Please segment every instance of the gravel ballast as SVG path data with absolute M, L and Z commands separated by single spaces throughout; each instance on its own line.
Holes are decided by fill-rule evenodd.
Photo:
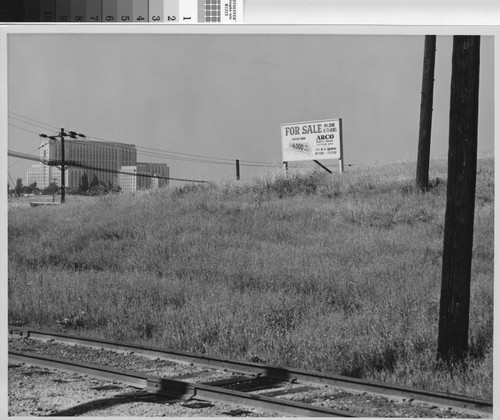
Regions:
M 274 417 L 278 414 L 252 408 L 207 401 L 171 399 L 151 394 L 139 389 L 116 382 L 106 381 L 78 374 L 43 368 L 22 363 L 9 363 L 8 395 L 9 416 L 97 416 L 198 417 L 228 417 L 233 416 Z M 173 379 L 184 379 L 190 382 L 207 383 L 232 377 L 235 373 L 209 369 L 188 363 L 180 363 L 133 354 L 82 346 L 70 345 L 12 336 L 9 340 L 9 349 L 25 352 L 35 352 L 41 355 L 72 360 Z M 394 400 L 365 393 L 350 392 L 333 387 L 320 387 L 309 389 L 299 384 L 285 383 L 276 388 L 259 391 L 261 395 L 290 391 L 280 397 L 296 401 L 336 409 L 360 413 L 367 417 L 487 418 L 492 416 L 444 407 L 418 404 L 411 400 Z M 294 386 L 305 388 L 300 392 L 295 392 Z

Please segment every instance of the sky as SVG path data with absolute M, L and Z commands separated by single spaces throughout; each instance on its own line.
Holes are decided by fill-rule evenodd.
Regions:
M 241 178 L 246 180 L 280 168 L 282 162 L 280 125 L 284 123 L 342 118 L 345 163 L 356 165 L 375 162 L 416 161 L 421 97 L 424 35 L 252 34 L 10 34 L 8 40 L 8 150 L 37 155 L 41 133 L 54 134 L 61 128 L 82 133 L 91 138 L 135 144 L 138 148 L 138 161 L 168 163 L 171 177 L 200 180 L 235 179 L 235 159 L 241 160 Z M 452 43 L 452 36 L 437 36 L 431 157 L 447 157 Z M 493 154 L 494 143 L 493 37 L 482 36 L 481 41 L 481 60 L 478 147 L 478 155 Z M 9 176 L 14 182 L 18 178 L 26 179 L 26 171 L 35 162 L 9 157 Z M 331 168 L 337 168 L 337 161 L 323 161 Z

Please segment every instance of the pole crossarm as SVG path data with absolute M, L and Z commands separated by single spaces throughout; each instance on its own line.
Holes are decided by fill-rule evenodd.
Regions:
M 65 161 L 65 141 L 66 137 L 73 139 L 86 138 L 85 134 L 77 133 L 74 131 L 70 131 L 66 132 L 64 128 L 61 128 L 59 134 L 51 136 L 46 134 L 38 134 L 42 138 L 47 138 L 51 140 L 56 140 L 59 138 L 61 142 L 61 160 L 40 160 L 45 164 L 51 166 L 56 166 L 61 172 L 61 203 L 65 203 L 65 172 L 69 166 L 73 166 L 78 162 L 72 161 Z
M 54 166 L 61 167 L 62 165 L 62 160 L 43 160 L 42 158 L 41 162 L 46 165 L 50 166 Z M 64 169 L 66 170 L 70 166 L 80 166 L 81 164 L 76 161 L 68 160 L 70 161 L 66 160 L 64 162 Z

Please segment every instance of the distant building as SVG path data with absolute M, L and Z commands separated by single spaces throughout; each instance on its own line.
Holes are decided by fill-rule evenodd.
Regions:
M 124 166 L 120 168 L 120 172 L 126 172 L 131 174 L 129 175 L 122 173 L 118 174 L 118 185 L 121 189 L 122 192 L 135 192 L 137 189 L 137 166 Z
M 118 178 L 118 184 L 121 188 L 123 192 L 134 192 L 134 191 L 161 187 L 168 185 L 169 169 L 168 165 L 165 163 L 137 163 L 137 166 L 125 166 L 120 169 L 120 172 L 125 172 L 130 173 L 130 175 L 121 173 Z
M 165 163 L 137 163 L 137 172 L 138 176 L 137 183 L 137 189 L 147 189 L 161 187 L 168 185 L 168 181 L 169 173 L 169 166 Z
M 98 182 L 107 186 L 112 185 L 121 187 L 123 191 L 135 191 L 139 189 L 147 189 L 167 185 L 169 180 L 162 178 L 169 178 L 169 169 L 167 163 L 137 163 L 137 151 L 135 145 L 115 142 L 105 142 L 81 140 L 65 140 L 65 159 L 66 163 L 75 162 L 86 167 L 71 166 L 66 170 L 65 185 L 68 190 L 78 191 L 82 182 L 82 177 L 86 174 L 89 185 L 97 175 Z M 27 172 L 29 185 L 37 181 L 37 187 L 44 189 L 51 183 L 55 181 L 59 186 L 61 182 L 61 172 L 57 167 L 40 163 L 32 166 Z M 61 160 L 61 142 L 43 139 L 40 149 L 40 158 L 46 162 L 56 162 Z M 130 172 L 131 175 L 121 174 L 116 172 Z
M 136 159 L 137 153 L 135 145 L 113 142 L 109 142 L 65 140 L 65 161 L 71 161 L 88 166 L 88 168 L 82 168 L 75 166 L 70 166 L 66 173 L 66 187 L 77 191 L 81 185 L 83 174 L 87 175 L 89 184 L 96 175 L 99 182 L 105 185 L 117 185 L 117 176 L 116 172 L 123 166 L 132 166 L 136 164 Z M 40 149 L 40 156 L 43 160 L 54 161 L 61 161 L 61 141 L 45 141 Z M 46 166 L 46 172 L 50 166 Z M 91 169 L 98 168 L 103 170 Z
M 59 169 L 55 167 L 48 167 L 42 163 L 38 163 L 33 165 L 27 172 L 27 186 L 32 185 L 35 181 L 37 188 L 42 189 L 46 188 L 52 183 L 56 183 L 56 185 L 61 185 L 61 174 Z
M 75 166 L 71 166 L 66 170 L 65 183 L 66 188 L 77 191 L 82 183 L 82 178 L 85 173 L 90 184 L 96 175 L 99 182 L 105 185 L 117 185 L 117 171 L 123 166 L 135 165 L 137 153 L 135 145 L 113 142 L 81 141 L 65 140 L 65 162 L 73 161 L 87 166 L 87 168 L 82 168 Z M 60 186 L 60 171 L 57 167 L 40 163 L 35 165 L 28 171 L 28 176 L 41 188 L 47 187 L 55 178 Z M 40 150 L 40 158 L 47 162 L 61 160 L 61 141 L 48 141 L 43 138 Z M 92 169 L 98 168 L 103 170 Z

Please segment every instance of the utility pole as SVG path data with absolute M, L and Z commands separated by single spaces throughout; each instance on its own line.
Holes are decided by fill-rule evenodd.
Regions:
M 61 128 L 58 136 L 49 136 L 45 134 L 40 134 L 40 137 L 55 140 L 59 137 L 61 141 L 61 159 L 59 160 L 43 162 L 48 165 L 55 166 L 59 168 L 61 172 L 61 204 L 65 203 L 65 172 L 68 167 L 75 162 L 71 161 L 66 161 L 65 156 L 65 137 L 69 137 L 75 139 L 79 137 L 85 138 L 86 136 L 82 134 L 73 131 L 65 132 L 64 128 Z
M 450 120 L 448 166 L 447 195 L 444 236 L 438 343 L 437 357 L 447 361 L 465 358 L 468 348 L 468 339 L 471 271 L 477 159 L 477 142 L 480 53 L 480 36 L 453 36 L 452 72 L 450 102 Z
M 436 35 L 425 35 L 424 58 L 422 84 L 420 118 L 419 138 L 417 159 L 416 182 L 417 187 L 422 191 L 426 191 L 429 186 L 429 170 L 430 150 L 431 138 L 432 116 L 433 99 L 434 77 L 435 62 L 436 40 Z
M 64 132 L 64 128 L 61 128 L 60 132 L 61 144 L 61 204 L 65 203 L 65 173 L 66 169 L 65 164 L 65 144 L 64 142 L 66 133 Z
M 236 180 L 240 180 L 240 164 L 239 159 L 236 159 Z

